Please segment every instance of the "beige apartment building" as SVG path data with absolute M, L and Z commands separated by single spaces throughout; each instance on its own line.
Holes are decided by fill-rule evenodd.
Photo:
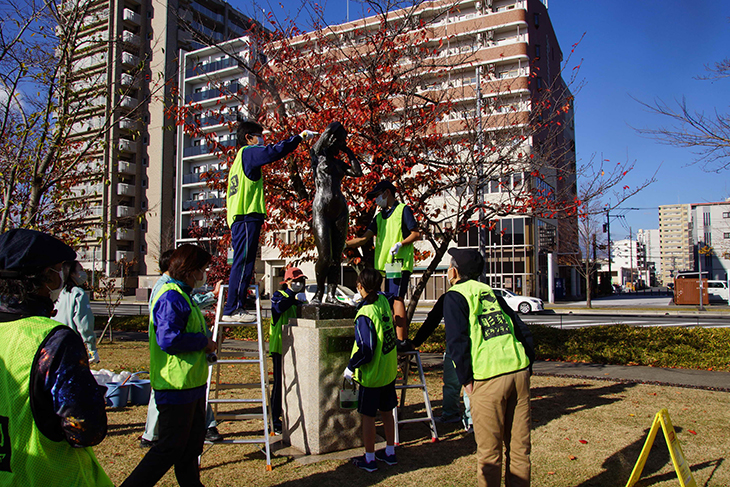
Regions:
M 413 16 L 408 10 L 390 12 L 388 17 L 393 23 L 409 16 L 428 26 L 428 42 L 433 47 L 435 63 L 451 65 L 447 73 L 422 71 L 417 74 L 421 93 L 453 99 L 452 111 L 443 118 L 436 129 L 442 133 L 458 136 L 477 125 L 477 94 L 489 108 L 489 117 L 484 122 L 484 140 L 488 143 L 490 135 L 507 128 L 525 133 L 520 148 L 528 154 L 544 140 L 531 126 L 533 104 L 544 88 L 555 87 L 569 94 L 560 74 L 562 55 L 545 6 L 540 0 L 468 0 L 459 2 L 457 8 L 445 9 L 452 1 L 423 2 Z M 558 225 L 558 219 L 526 215 L 502 217 L 494 229 L 487 233 L 484 245 L 488 264 L 487 279 L 492 285 L 507 288 L 519 294 L 548 297 L 549 269 L 563 282 L 569 294 L 577 294 L 579 279 L 569 267 L 559 267 L 554 256 L 562 249 L 561 232 L 567 225 Z M 191 105 L 197 93 L 209 91 L 214 99 L 238 91 L 239 95 L 226 98 L 226 114 L 214 114 L 203 104 L 195 113 L 205 130 L 215 132 L 218 143 L 235 143 L 221 121 L 239 111 L 246 113 L 252 107 L 244 97 L 248 83 L 244 70 L 226 65 L 230 61 L 225 49 L 207 48 L 185 54 L 180 71 L 188 70 L 197 63 L 212 66 L 210 73 L 181 78 L 181 103 Z M 207 188 L 196 174 L 219 167 L 216 158 L 211 156 L 203 140 L 187 137 L 179 129 L 177 227 L 177 242 L 190 241 L 190 226 L 205 226 L 205 221 L 190 210 L 200 201 L 215 206 L 223 202 L 224 194 Z M 499 201 L 506 196 L 503 187 L 541 188 L 547 194 L 575 190 L 575 178 L 557 178 L 554 172 L 535 176 L 528 165 L 498 177 L 486 190 L 485 199 Z M 322 35 L 335 37 L 344 51 L 362 46 L 368 29 L 376 27 L 380 20 L 375 16 L 329 27 Z M 575 174 L 575 150 L 572 108 L 566 111 L 557 140 L 567 148 L 558 165 L 569 174 Z M 261 252 L 264 293 L 275 290 L 279 271 L 285 264 L 276 249 L 264 247 Z M 424 299 L 434 299 L 446 288 L 446 261 L 429 283 Z M 458 246 L 478 247 L 478 232 L 474 229 L 459 236 Z M 310 40 L 304 37 L 292 41 L 295 47 L 307 49 Z M 414 282 L 425 268 L 427 261 L 415 264 Z M 386 121 L 385 130 L 397 128 L 395 116 L 390 127 Z M 453 204 L 448 195 L 443 195 L 443 204 Z M 298 238 L 293 230 L 282 238 Z M 303 270 L 311 276 L 315 274 L 305 264 Z M 235 50 L 249 42 L 243 37 Z M 224 89 L 235 84 L 235 90 Z
M 178 79 L 179 51 L 198 49 L 207 44 L 245 35 L 253 22 L 225 2 L 217 0 L 163 0 L 152 3 L 139 0 L 66 0 L 64 9 L 83 9 L 82 42 L 77 50 L 73 75 L 79 90 L 93 100 L 75 126 L 76 142 L 94 141 L 86 163 L 77 169 L 84 179 L 72 189 L 72 198 L 83 198 L 89 203 L 89 210 L 78 216 L 92 229 L 80 246 L 78 256 L 84 266 L 109 273 L 115 271 L 118 260 L 135 261 L 134 275 L 157 274 L 157 259 L 160 253 L 174 246 L 176 124 L 166 111 L 174 100 L 173 92 Z
M 694 270 L 694 247 L 692 237 L 691 205 L 687 204 L 659 205 L 659 230 L 661 270 L 660 279 L 663 286 L 673 282 L 673 277 L 676 272 Z

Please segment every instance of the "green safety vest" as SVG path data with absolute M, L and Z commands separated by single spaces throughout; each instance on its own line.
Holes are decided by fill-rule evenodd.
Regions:
M 278 317 L 276 322 L 271 321 L 270 327 L 269 346 L 269 353 L 276 353 L 281 354 L 282 350 L 282 325 L 288 324 L 290 318 L 296 318 L 296 305 L 292 305 Z M 287 298 L 291 297 L 290 290 L 280 290 L 279 292 Z
M 403 241 L 402 228 L 403 212 L 406 206 L 405 204 L 399 203 L 387 219 L 382 217 L 382 213 L 377 213 L 376 218 L 377 230 L 374 261 L 376 270 L 384 271 L 386 263 L 392 262 L 390 254 L 390 249 L 398 242 Z M 402 246 L 394 258 L 394 260 L 402 259 L 402 271 L 408 271 L 412 272 L 414 264 L 414 248 L 412 244 Z
M 375 303 L 362 306 L 358 311 L 355 320 L 360 316 L 367 316 L 374 324 L 377 339 L 372 360 L 368 363 L 356 369 L 354 373 L 354 380 L 363 386 L 371 388 L 381 387 L 389 384 L 395 380 L 397 371 L 396 335 L 390 305 L 385 296 L 379 295 Z M 357 352 L 358 348 L 356 341 L 352 348 L 351 358 Z
M 66 441 L 53 441 L 44 436 L 35 424 L 30 402 L 30 375 L 40 346 L 54 329 L 64 327 L 57 322 L 45 317 L 27 317 L 12 322 L 0 323 L 0 473 L 0 486 L 43 486 L 56 485 L 113 487 L 112 483 L 100 465 L 91 447 L 75 448 Z
M 483 283 L 473 280 L 469 280 L 452 286 L 449 292 L 458 292 L 465 298 L 469 306 L 469 323 L 471 347 L 471 358 L 474 380 L 484 380 L 501 375 L 521 370 L 529 366 L 529 359 L 521 342 L 516 338 L 513 323 L 509 316 L 501 308 L 491 287 Z
M 242 152 L 252 146 L 245 146 L 239 150 L 233 164 L 229 170 L 226 198 L 227 212 L 227 220 L 229 227 L 233 224 L 237 216 L 254 213 L 257 213 L 266 215 L 266 209 L 264 195 L 263 176 L 258 180 L 254 181 L 248 178 L 245 174 L 242 161 Z
M 157 342 L 154 323 L 154 314 L 151 310 L 149 323 L 150 373 L 151 387 L 156 390 L 179 390 L 195 388 L 207 384 L 208 366 L 204 350 L 178 353 L 174 355 L 169 354 L 161 349 Z M 165 292 L 172 290 L 181 294 L 185 299 L 191 310 L 184 333 L 201 333 L 208 336 L 204 317 L 200 309 L 176 283 L 168 282 L 163 285 L 153 299 L 151 309 L 153 310 L 156 303 Z

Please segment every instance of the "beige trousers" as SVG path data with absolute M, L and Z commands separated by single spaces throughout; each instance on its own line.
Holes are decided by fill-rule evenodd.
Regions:
M 505 455 L 505 487 L 522 487 L 530 485 L 531 469 L 530 457 L 531 447 L 530 432 L 531 424 L 530 401 L 530 378 L 528 369 L 483 381 L 474 381 L 473 390 L 470 397 L 475 437 L 477 444 L 477 478 L 479 487 L 497 487 L 501 486 L 502 460 L 502 450 L 504 445 Z

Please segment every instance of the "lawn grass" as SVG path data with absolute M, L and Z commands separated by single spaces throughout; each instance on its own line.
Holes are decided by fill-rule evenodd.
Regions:
M 730 432 L 730 393 L 723 392 L 553 377 L 535 376 L 532 380 L 533 462 L 533 485 L 541 487 L 592 486 L 622 486 L 626 483 L 656 412 L 667 407 L 698 486 L 730 486 L 730 465 L 725 460 Z M 208 486 L 349 486 L 448 486 L 475 485 L 475 443 L 472 435 L 465 434 L 456 425 L 438 425 L 441 442 L 431 443 L 425 422 L 401 426 L 402 446 L 398 448 L 399 464 L 370 474 L 357 470 L 345 460 L 331 460 L 305 465 L 290 457 L 273 457 L 273 471 L 266 473 L 264 455 L 257 447 L 248 445 L 215 445 L 207 449 L 202 458 L 202 482 Z M 116 486 L 121 483 L 145 454 L 137 439 L 143 430 L 147 407 L 132 406 L 119 409 L 108 409 L 109 433 L 106 439 L 93 450 Z M 104 342 L 98 347 L 102 362 L 94 367 L 115 370 L 149 370 L 147 343 L 116 340 L 112 343 Z M 641 486 L 666 487 L 679 485 L 660 433 L 645 468 Z M 441 412 L 441 369 L 437 367 L 426 371 L 429 394 L 437 416 Z M 250 435 L 260 428 L 260 422 L 224 422 L 218 428 L 225 434 Z M 409 393 L 404 414 L 409 415 L 424 410 L 420 393 Z M 164 486 L 177 485 L 171 472 L 157 485 Z
M 617 324 L 604 326 L 596 326 L 574 329 L 562 329 L 540 325 L 528 325 L 534 336 L 537 359 L 619 365 L 632 365 L 726 371 L 730 371 L 730 328 L 644 327 Z M 136 331 L 147 331 L 147 316 L 115 317 L 112 326 L 115 330 Z M 444 353 L 445 331 L 442 323 L 419 349 L 422 352 Z M 239 327 L 230 330 L 226 337 L 246 340 L 256 340 L 256 330 L 252 327 Z M 268 340 L 269 319 L 264 319 L 262 325 L 264 340 Z M 97 317 L 96 328 L 101 329 L 106 322 L 104 317 Z M 409 330 L 412 339 L 418 328 L 414 326 Z

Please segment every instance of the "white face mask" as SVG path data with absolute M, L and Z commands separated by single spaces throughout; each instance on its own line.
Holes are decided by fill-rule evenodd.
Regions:
M 49 297 L 53 302 L 57 301 L 63 288 L 66 279 L 63 270 L 58 270 L 51 268 L 49 269 L 59 274 L 60 281 L 60 285 L 55 289 L 51 289 L 46 283 L 46 287 L 49 289 L 50 293 Z
M 381 209 L 385 209 L 387 206 L 387 197 L 383 194 L 378 195 L 375 200 L 376 205 L 380 207 Z
M 87 273 L 81 269 L 73 279 L 77 286 L 79 286 L 83 285 L 86 281 L 88 277 Z
M 302 291 L 304 288 L 304 283 L 298 282 L 293 282 L 290 287 L 291 287 L 291 289 L 294 293 L 298 293 Z
M 206 284 L 207 280 L 207 271 L 205 271 L 204 270 L 203 275 L 201 280 L 196 280 L 195 283 L 194 288 L 198 288 L 202 287 Z

